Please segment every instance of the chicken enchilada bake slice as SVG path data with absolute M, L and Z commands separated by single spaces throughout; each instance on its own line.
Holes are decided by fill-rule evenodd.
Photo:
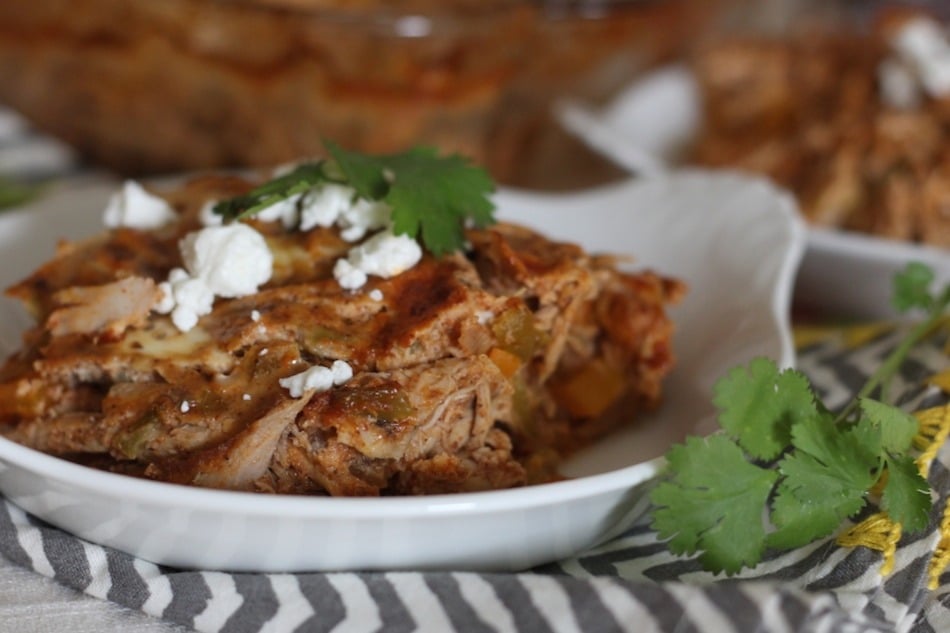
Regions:
M 0 433 L 17 442 L 82 464 L 139 477 L 207 487 L 290 494 L 371 495 L 426 494 L 506 488 L 556 479 L 557 460 L 660 403 L 662 380 L 672 367 L 672 324 L 665 309 L 684 292 L 682 283 L 652 272 L 622 273 L 614 257 L 587 254 L 577 245 L 553 242 L 531 229 L 504 223 L 465 227 L 463 248 L 435 255 L 393 228 L 386 203 L 362 198 L 356 190 L 338 182 L 323 182 L 265 206 L 261 213 L 228 223 L 211 211 L 215 203 L 260 191 L 260 183 L 230 175 L 207 175 L 160 195 L 128 182 L 104 213 L 108 231 L 85 241 L 61 244 L 54 258 L 6 292 L 24 303 L 35 320 L 20 349 L 0 367 Z

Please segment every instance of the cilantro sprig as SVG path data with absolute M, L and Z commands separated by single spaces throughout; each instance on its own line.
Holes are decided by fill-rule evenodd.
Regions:
M 383 201 L 390 206 L 394 232 L 419 239 L 427 250 L 436 255 L 461 249 L 464 244 L 464 228 L 469 220 L 474 226 L 484 227 L 494 223 L 494 205 L 488 197 L 495 187 L 488 173 L 459 155 L 441 156 L 433 148 L 417 147 L 401 153 L 386 155 L 370 155 L 348 151 L 331 142 L 324 142 L 330 159 L 299 165 L 293 170 L 254 189 L 245 195 L 219 202 L 213 210 L 227 219 L 240 219 L 249 217 L 276 203 L 307 192 L 326 183 L 337 183 L 350 185 L 358 196 L 373 201 Z
M 213 211 L 227 220 L 237 220 L 251 217 L 271 206 L 298 194 L 302 194 L 323 183 L 340 182 L 340 178 L 334 178 L 327 166 L 322 162 L 306 163 L 296 166 L 288 173 L 273 179 L 257 187 L 246 194 L 221 201 L 215 204 Z
M 834 533 L 845 520 L 863 510 L 879 485 L 881 507 L 909 533 L 926 528 L 931 505 L 929 484 L 920 473 L 910 452 L 918 426 L 915 417 L 889 404 L 887 387 L 913 347 L 932 331 L 950 306 L 950 284 L 937 294 L 931 291 L 935 274 L 927 266 L 914 262 L 895 277 L 894 306 L 900 310 L 923 309 L 928 316 L 912 329 L 849 403 L 838 414 L 831 411 L 818 399 L 805 375 L 792 369 L 780 370 L 771 359 L 755 358 L 746 366 L 733 369 L 714 385 L 714 399 L 721 431 L 704 438 L 691 437 L 669 449 L 665 477 L 652 491 L 653 526 L 675 554 L 699 554 L 699 560 L 707 570 L 732 574 L 757 564 L 768 549 L 783 550 L 795 548 Z

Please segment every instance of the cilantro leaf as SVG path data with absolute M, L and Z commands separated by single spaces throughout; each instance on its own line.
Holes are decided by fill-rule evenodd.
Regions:
M 815 399 L 806 377 L 799 372 L 792 370 L 780 371 L 774 361 L 766 358 L 754 358 L 746 368 L 735 368 L 715 384 L 713 401 L 719 410 L 719 424 L 738 440 L 741 446 L 753 456 L 760 459 L 774 459 L 789 444 L 790 430 L 796 422 L 818 415 Z
M 364 198 L 371 200 L 380 200 L 384 198 L 389 188 L 386 178 L 384 161 L 386 157 L 375 157 L 360 153 L 347 151 L 330 141 L 324 141 L 324 145 L 336 163 L 347 182 Z
M 794 454 L 783 459 L 779 470 L 786 475 L 789 487 L 805 490 L 802 496 L 841 494 L 852 488 L 867 490 L 877 478 L 876 470 L 881 466 L 881 435 L 879 429 L 869 425 L 859 425 L 851 427 L 834 423 L 832 416 L 822 415 L 805 420 L 795 426 L 792 432 L 792 445 L 796 450 Z M 790 471 L 790 465 L 805 458 L 809 459 L 807 472 L 797 469 Z M 807 476 L 807 480 L 793 481 L 796 476 Z
M 859 398 L 859 407 L 863 415 L 861 422 L 871 423 L 881 431 L 881 443 L 884 450 L 890 451 L 903 452 L 909 449 L 918 430 L 918 422 L 913 416 L 899 409 L 868 398 Z
M 909 531 L 921 530 L 927 526 L 932 503 L 928 482 L 921 474 L 915 462 L 911 457 L 905 455 L 898 457 L 887 456 L 887 480 L 882 497 L 882 506 L 894 521 L 900 523 Z
M 894 291 L 892 302 L 895 308 L 902 313 L 914 308 L 929 309 L 933 303 L 933 298 L 930 293 L 930 286 L 936 278 L 933 270 L 919 262 L 910 262 L 905 269 L 897 274 L 894 279 Z
M 845 519 L 859 512 L 865 504 L 867 491 L 876 479 L 880 463 L 880 434 L 877 428 L 870 426 L 848 428 L 834 423 L 833 417 L 828 414 L 812 418 L 795 426 L 792 433 L 795 450 L 780 461 L 779 470 L 784 477 L 778 486 L 771 517 L 777 529 L 767 539 L 769 546 L 786 548 L 797 547 L 829 534 Z
M 766 542 L 770 548 L 789 549 L 803 546 L 819 538 L 829 535 L 840 525 L 843 518 L 851 516 L 862 508 L 865 501 L 863 495 L 852 495 L 839 498 L 833 504 L 820 495 L 804 499 L 786 483 L 782 482 L 778 487 L 773 503 L 771 518 L 777 529 L 767 535 Z
M 816 453 L 823 453 L 824 460 L 807 453 L 797 453 L 782 460 L 779 468 L 786 477 L 779 485 L 771 517 L 778 529 L 767 537 L 768 546 L 788 548 L 796 547 L 831 533 L 844 520 L 863 509 L 867 489 L 875 482 L 878 470 L 874 453 L 879 447 L 879 428 L 863 424 L 847 431 L 838 426 L 826 427 L 825 431 L 817 431 L 817 424 L 809 429 L 803 432 Z M 897 458 L 885 457 L 889 474 L 881 503 L 894 519 L 911 531 L 919 530 L 926 526 L 931 505 L 927 482 L 920 474 L 913 459 L 905 455 Z
M 428 250 L 437 256 L 461 248 L 464 243 L 464 223 L 469 218 L 478 228 L 492 224 L 494 206 L 488 197 L 493 189 L 493 183 L 485 171 L 471 165 L 461 156 L 440 157 L 433 148 L 414 148 L 404 153 L 373 157 L 348 152 L 332 144 L 328 144 L 328 148 L 348 181 L 361 196 L 385 200 L 392 209 L 394 232 L 420 239 Z
M 725 435 L 714 435 L 704 439 L 691 437 L 684 444 L 675 446 L 668 454 L 671 477 L 652 490 L 651 501 L 658 506 L 653 515 L 653 526 L 663 538 L 670 538 L 669 546 L 675 553 L 691 553 L 703 549 L 700 559 L 707 567 L 733 573 L 758 561 L 764 550 L 766 537 L 762 510 L 777 479 L 777 473 L 750 463 L 740 449 Z

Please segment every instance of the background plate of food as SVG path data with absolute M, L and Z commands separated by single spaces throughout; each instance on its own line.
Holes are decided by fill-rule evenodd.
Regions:
M 785 367 L 794 363 L 788 319 L 792 283 L 803 249 L 804 231 L 791 198 L 762 179 L 697 171 L 626 182 L 574 194 L 546 195 L 503 189 L 494 195 L 499 220 L 533 228 L 553 244 L 574 243 L 634 276 L 649 268 L 688 286 L 684 298 L 669 310 L 675 367 L 663 381 L 658 407 L 572 454 L 558 466 L 558 476 L 543 483 L 496 489 L 429 494 L 396 496 L 383 487 L 370 497 L 255 492 L 215 489 L 214 477 L 173 484 L 177 472 L 194 473 L 194 464 L 180 462 L 181 472 L 162 467 L 125 474 L 111 461 L 109 473 L 88 460 L 71 461 L 0 437 L 0 489 L 8 499 L 40 518 L 91 541 L 111 546 L 157 563 L 190 568 L 271 571 L 366 569 L 521 569 L 572 555 L 615 533 L 646 510 L 645 487 L 663 466 L 662 453 L 687 433 L 704 431 L 713 414 L 711 387 L 727 370 L 756 356 L 769 356 Z M 76 240 L 102 232 L 103 213 L 117 187 L 89 186 L 53 194 L 32 207 L 0 216 L 0 279 L 5 287 L 26 277 L 53 254 L 59 239 Z M 55 348 L 68 356 L 73 348 L 60 344 L 82 327 L 70 303 L 43 307 L 44 294 L 31 294 L 34 310 L 49 309 L 45 347 L 32 342 L 46 363 Z M 19 303 L 3 299 L 0 338 L 6 355 L 21 347 L 21 335 L 32 324 Z M 114 346 L 138 326 L 126 324 L 81 340 Z M 251 333 L 273 316 L 266 306 L 243 315 L 237 326 Z M 194 416 L 205 403 L 199 398 L 172 402 L 174 416 Z M 381 301 L 399 285 L 398 277 L 375 282 L 385 289 L 372 299 L 366 291 L 353 301 Z M 50 445 L 77 439 L 61 429 L 59 435 L 29 426 Z M 135 317 L 173 333 L 168 315 L 154 313 Z M 248 299 L 218 300 L 201 325 L 218 317 L 214 312 Z M 8 411 L 3 435 L 25 438 Z M 351 462 L 348 476 L 373 478 L 360 470 L 371 460 Z M 13 362 L 3 379 L 34 369 Z M 132 457 L 142 443 L 119 443 Z M 125 251 L 110 249 L 111 265 L 123 265 L 116 254 Z M 477 234 L 465 248 L 483 249 Z M 265 471 L 267 481 L 293 481 Z M 113 229 L 112 235 L 134 235 L 128 228 Z M 275 268 L 297 265 L 275 257 Z M 163 438 L 149 435 L 146 444 L 155 447 Z M 234 409 L 254 400 L 237 396 Z M 192 206 L 190 220 L 197 222 L 199 204 Z M 283 235 L 276 221 L 270 241 Z M 75 393 L 98 403 L 102 395 Z M 174 202 L 177 193 L 154 190 Z M 27 283 L 28 295 L 44 286 Z M 64 245 L 59 257 L 77 252 Z M 275 396 L 254 390 L 254 398 Z M 163 366 L 170 383 L 175 373 Z M 504 355 L 495 365 L 508 367 Z M 485 319 L 469 314 L 476 325 Z M 164 481 L 149 479 L 159 471 Z
M 891 276 L 909 261 L 920 260 L 931 266 L 942 280 L 950 277 L 950 189 L 945 144 L 950 87 L 945 79 L 950 62 L 950 46 L 945 21 L 904 10 L 844 21 L 802 24 L 781 34 L 753 33 L 722 35 L 700 46 L 687 64 L 665 68 L 641 79 L 605 107 L 596 110 L 579 103 L 563 103 L 559 113 L 563 124 L 593 147 L 629 170 L 648 176 L 676 164 L 738 170 L 764 175 L 794 193 L 810 228 L 807 251 L 797 281 L 796 304 L 810 313 L 859 318 L 892 318 L 896 313 L 887 308 Z

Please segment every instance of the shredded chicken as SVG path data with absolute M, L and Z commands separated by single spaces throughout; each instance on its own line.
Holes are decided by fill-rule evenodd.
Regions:
M 153 279 L 137 277 L 128 277 L 111 283 L 92 287 L 67 287 L 53 294 L 53 301 L 57 306 L 47 320 L 46 326 L 52 336 L 57 337 L 72 334 L 95 334 L 117 339 L 127 328 L 144 324 L 153 305 L 162 297 Z

